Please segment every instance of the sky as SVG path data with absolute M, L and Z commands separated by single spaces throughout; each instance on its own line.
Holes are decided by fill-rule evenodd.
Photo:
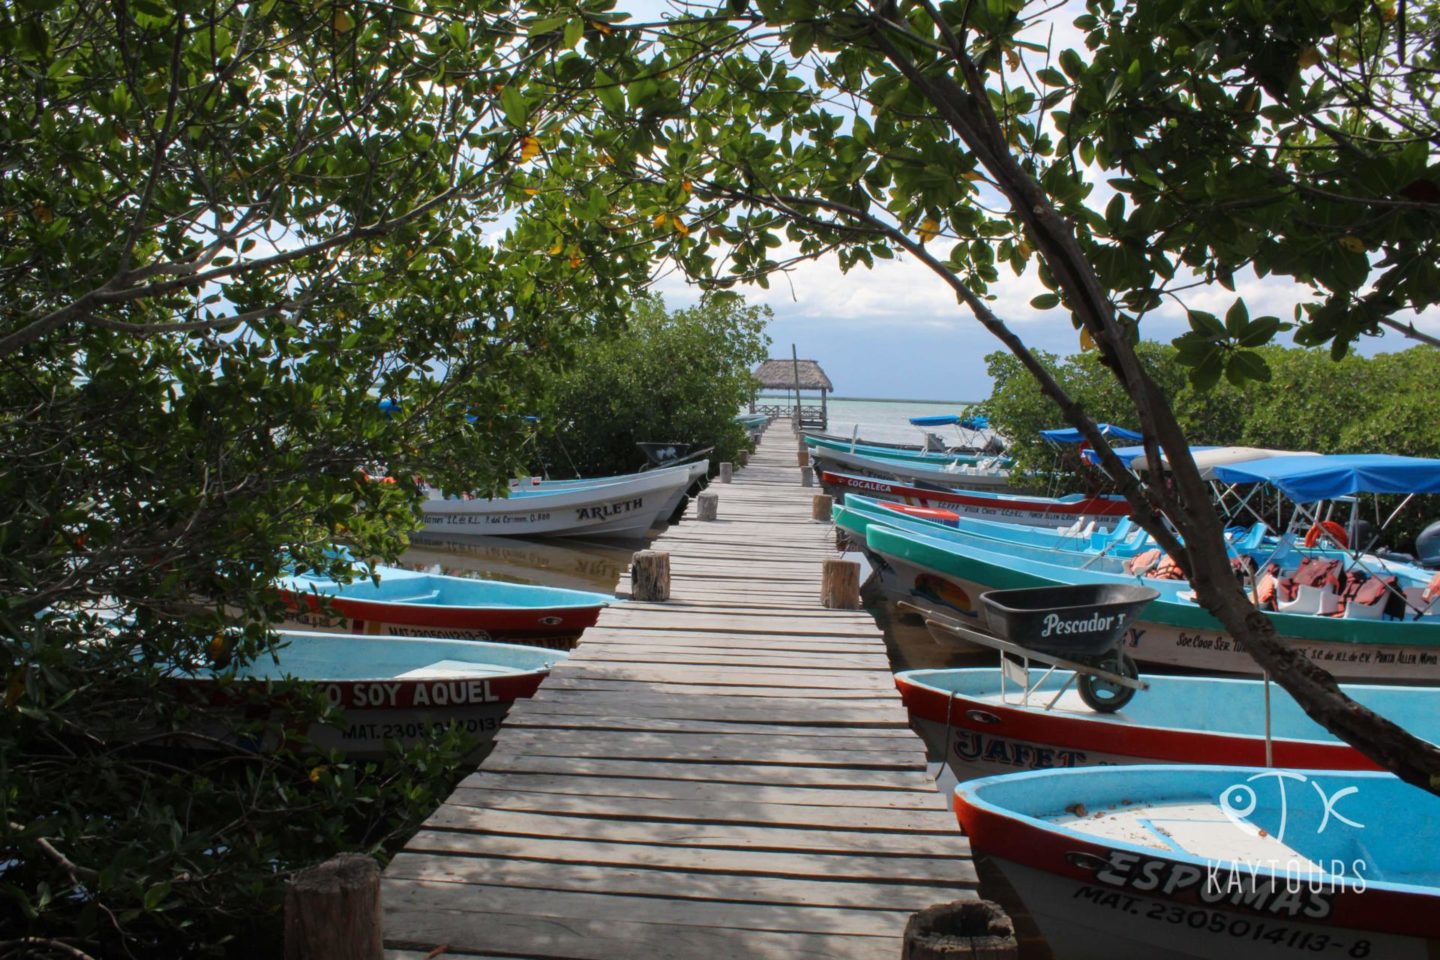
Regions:
M 775 316 L 768 328 L 772 356 L 789 358 L 793 343 L 801 358 L 818 360 L 834 384 L 838 396 L 948 401 L 984 399 L 991 389 L 983 356 L 1002 348 L 936 276 L 914 259 L 902 256 L 868 271 L 862 266 L 843 274 L 832 260 L 803 264 L 786 277 L 773 277 L 769 289 L 741 288 L 749 303 L 769 306 Z M 1078 336 L 1064 310 L 1036 311 L 1028 302 L 1045 291 L 1032 268 L 1017 278 L 1002 264 L 1000 281 L 991 288 L 996 297 L 990 307 L 1032 347 L 1063 355 L 1079 351 Z M 1272 315 L 1290 320 L 1296 300 L 1308 299 L 1311 291 L 1284 278 L 1236 278 L 1236 293 L 1218 287 L 1188 292 L 1187 304 L 1222 317 L 1238 294 L 1244 298 L 1252 316 Z M 1179 306 L 1169 305 L 1141 322 L 1143 336 L 1166 342 L 1189 329 Z M 686 307 L 699 298 L 699 291 L 677 276 L 667 276 L 656 287 L 671 308 Z M 1416 344 L 1397 333 L 1363 339 L 1356 348 L 1365 355 L 1405 349 Z M 1440 336 L 1440 310 L 1432 310 L 1417 319 L 1413 314 L 1397 317 Z

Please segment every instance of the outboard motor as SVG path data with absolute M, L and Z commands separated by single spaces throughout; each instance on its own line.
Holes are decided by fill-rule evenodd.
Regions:
M 1362 518 L 1357 518 L 1346 531 L 1350 550 L 1363 551 L 1371 548 L 1375 537 L 1373 526 L 1370 522 Z
M 923 450 L 926 452 L 938 452 L 942 453 L 946 451 L 947 447 L 945 440 L 940 436 L 934 433 L 926 432 L 924 438 Z
M 1006 444 L 1004 440 L 998 436 L 992 435 L 981 450 L 982 453 L 991 456 L 998 456 L 1004 453 L 1006 448 Z
M 1427 568 L 1440 568 L 1440 521 L 1436 521 L 1424 529 L 1416 538 L 1416 549 L 1420 563 Z

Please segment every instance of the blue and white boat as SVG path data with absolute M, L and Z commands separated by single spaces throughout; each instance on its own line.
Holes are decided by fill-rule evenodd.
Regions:
M 304 731 L 311 744 L 322 750 L 336 750 L 352 757 L 383 757 L 391 743 L 409 745 L 451 730 L 464 732 L 482 746 L 491 740 L 513 701 L 532 696 L 553 666 L 567 655 L 562 652 L 517 646 L 436 638 L 407 638 L 282 631 L 274 654 L 263 654 L 246 664 L 171 677 L 190 688 L 194 695 L 220 705 L 249 700 L 234 695 L 248 687 L 286 679 L 295 680 L 316 690 L 343 715 L 340 724 L 314 722 Z M 286 703 L 275 701 L 262 747 L 275 748 L 291 729 Z
M 1440 798 L 1379 772 L 1342 772 L 1234 766 L 1141 766 L 1038 771 L 970 781 L 956 787 L 954 809 L 973 849 L 998 865 L 1047 939 L 1056 960 L 1288 960 L 1304 956 L 1388 960 L 1430 960 L 1440 944 Z
M 275 585 L 290 609 L 289 625 L 309 629 L 342 628 L 352 633 L 505 642 L 562 649 L 572 649 L 585 629 L 595 623 L 601 609 L 615 599 L 598 593 L 428 573 L 382 565 L 359 567 L 356 579 L 345 584 L 314 572 L 298 573 L 280 578 Z
M 1147 687 L 1115 712 L 1100 712 L 1087 705 L 1076 690 L 1075 675 L 1065 670 L 1027 672 L 1013 664 L 1007 672 L 995 667 L 910 670 L 895 676 L 913 726 L 960 780 L 1026 770 L 1102 765 L 1158 763 L 1214 763 L 1252 765 L 1269 765 L 1321 769 L 1378 769 L 1376 763 L 1314 722 L 1283 689 L 1258 679 L 1147 675 Z M 1440 687 L 1347 684 L 1342 688 L 1348 696 L 1424 739 L 1440 744 Z

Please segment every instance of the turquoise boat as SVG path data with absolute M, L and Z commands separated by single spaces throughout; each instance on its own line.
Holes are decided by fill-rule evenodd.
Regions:
M 874 445 L 862 442 L 853 443 L 820 438 L 808 435 L 804 438 L 806 444 L 814 450 L 839 451 L 887 461 L 893 460 L 911 464 L 916 463 L 930 464 L 940 467 L 950 464 L 974 465 L 981 457 L 975 454 L 952 453 L 905 449 L 889 446 Z
M 1260 669 L 1211 614 L 1196 603 L 1187 581 L 1142 577 L 1113 568 L 1121 560 L 989 540 L 949 529 L 928 531 L 871 522 L 865 526 L 865 548 L 879 559 L 877 565 L 908 586 L 909 602 L 949 616 L 978 621 L 978 596 L 987 590 L 1074 584 L 1139 583 L 1156 589 L 1161 594 L 1126 632 L 1121 647 L 1136 662 L 1212 672 L 1257 675 Z M 1426 586 L 1390 573 L 1406 597 L 1416 595 L 1419 607 L 1400 604 L 1405 619 L 1386 619 L 1390 604 L 1348 603 L 1339 617 L 1300 612 L 1298 605 L 1312 601 L 1314 592 L 1298 593 L 1290 608 L 1268 613 L 1282 639 L 1341 679 L 1358 681 L 1429 682 L 1440 680 L 1440 618 L 1431 615 L 1436 599 Z
M 342 625 L 352 633 L 506 642 L 563 649 L 572 649 L 585 628 L 594 624 L 601 608 L 615 601 L 611 596 L 590 592 L 417 572 L 402 568 L 379 565 L 358 569 L 356 579 L 346 584 L 312 572 L 280 578 L 275 585 L 290 609 L 289 625 L 305 628 L 331 628 Z
M 1302 956 L 1420 960 L 1436 956 L 1440 938 L 1440 798 L 1385 773 L 1232 766 L 1143 765 L 1038 771 L 970 781 L 955 788 L 955 812 L 975 851 L 993 860 L 1021 898 L 1058 960 L 1283 960 Z
M 567 656 L 562 652 L 519 646 L 437 638 L 382 637 L 324 633 L 281 632 L 276 650 L 246 664 L 171 677 L 190 688 L 195 696 L 221 705 L 234 700 L 233 687 L 291 679 L 314 689 L 343 714 L 341 723 L 312 723 L 305 734 L 313 746 L 359 758 L 384 756 L 392 743 L 407 746 L 455 729 L 475 739 L 478 748 L 490 742 L 513 701 L 532 696 L 555 664 Z M 290 728 L 284 703 L 275 703 L 260 749 L 278 747 Z
M 914 727 L 960 780 L 1032 769 L 1140 763 L 1223 763 L 1269 765 L 1321 769 L 1379 769 L 1373 761 L 1320 726 L 1281 688 L 1258 679 L 1147 675 L 1147 687 L 1115 712 L 1100 712 L 1087 705 L 1076 690 L 1076 675 L 1069 671 L 1032 669 L 1018 676 L 1013 666 L 1008 672 L 994 667 L 911 670 L 896 674 L 896 682 Z M 1343 690 L 1350 697 L 1426 740 L 1440 744 L 1440 687 L 1345 684 Z

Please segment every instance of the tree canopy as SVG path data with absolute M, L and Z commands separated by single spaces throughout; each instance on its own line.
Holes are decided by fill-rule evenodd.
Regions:
M 0 610 L 0 764 L 5 771 L 0 926 L 35 949 L 172 956 L 223 952 L 232 937 L 262 937 L 279 902 L 281 874 L 344 847 L 375 850 L 425 814 L 453 775 L 457 744 L 440 743 L 393 762 L 360 765 L 304 753 L 258 756 L 223 738 L 232 717 L 177 695 L 166 674 L 265 654 L 278 605 L 270 582 L 288 563 L 337 568 L 337 542 L 364 557 L 395 557 L 414 521 L 417 476 L 454 488 L 494 490 L 525 465 L 526 414 L 542 400 L 545 371 L 562 362 L 568 341 L 620 323 L 623 291 L 645 281 L 649 264 L 598 222 L 576 228 L 590 256 L 527 242 L 524 208 L 537 167 L 591 105 L 536 79 L 575 45 L 604 48 L 612 15 L 604 1 L 578 6 L 563 32 L 534 29 L 546 8 L 465 0 L 439 5 L 141 0 L 121 5 L 72 0 L 0 6 L 0 572 L 7 587 Z M 173 757 L 169 732 L 222 734 L 212 757 Z M 391 472 L 399 484 L 369 483 L 375 470 Z M 291 697 L 302 715 L 323 709 Z
M 633 470 L 647 462 L 635 443 L 645 441 L 686 443 L 695 449 L 714 446 L 711 462 L 732 461 L 748 443 L 746 433 L 733 418 L 756 395 L 751 369 L 766 358 L 769 339 L 763 333 L 771 312 L 767 308 L 747 306 L 736 294 L 709 294 L 693 307 L 669 312 L 658 295 L 636 298 L 624 331 L 578 344 L 579 362 L 556 372 L 548 387 L 539 431 L 543 464 L 560 475 L 598 476 Z

